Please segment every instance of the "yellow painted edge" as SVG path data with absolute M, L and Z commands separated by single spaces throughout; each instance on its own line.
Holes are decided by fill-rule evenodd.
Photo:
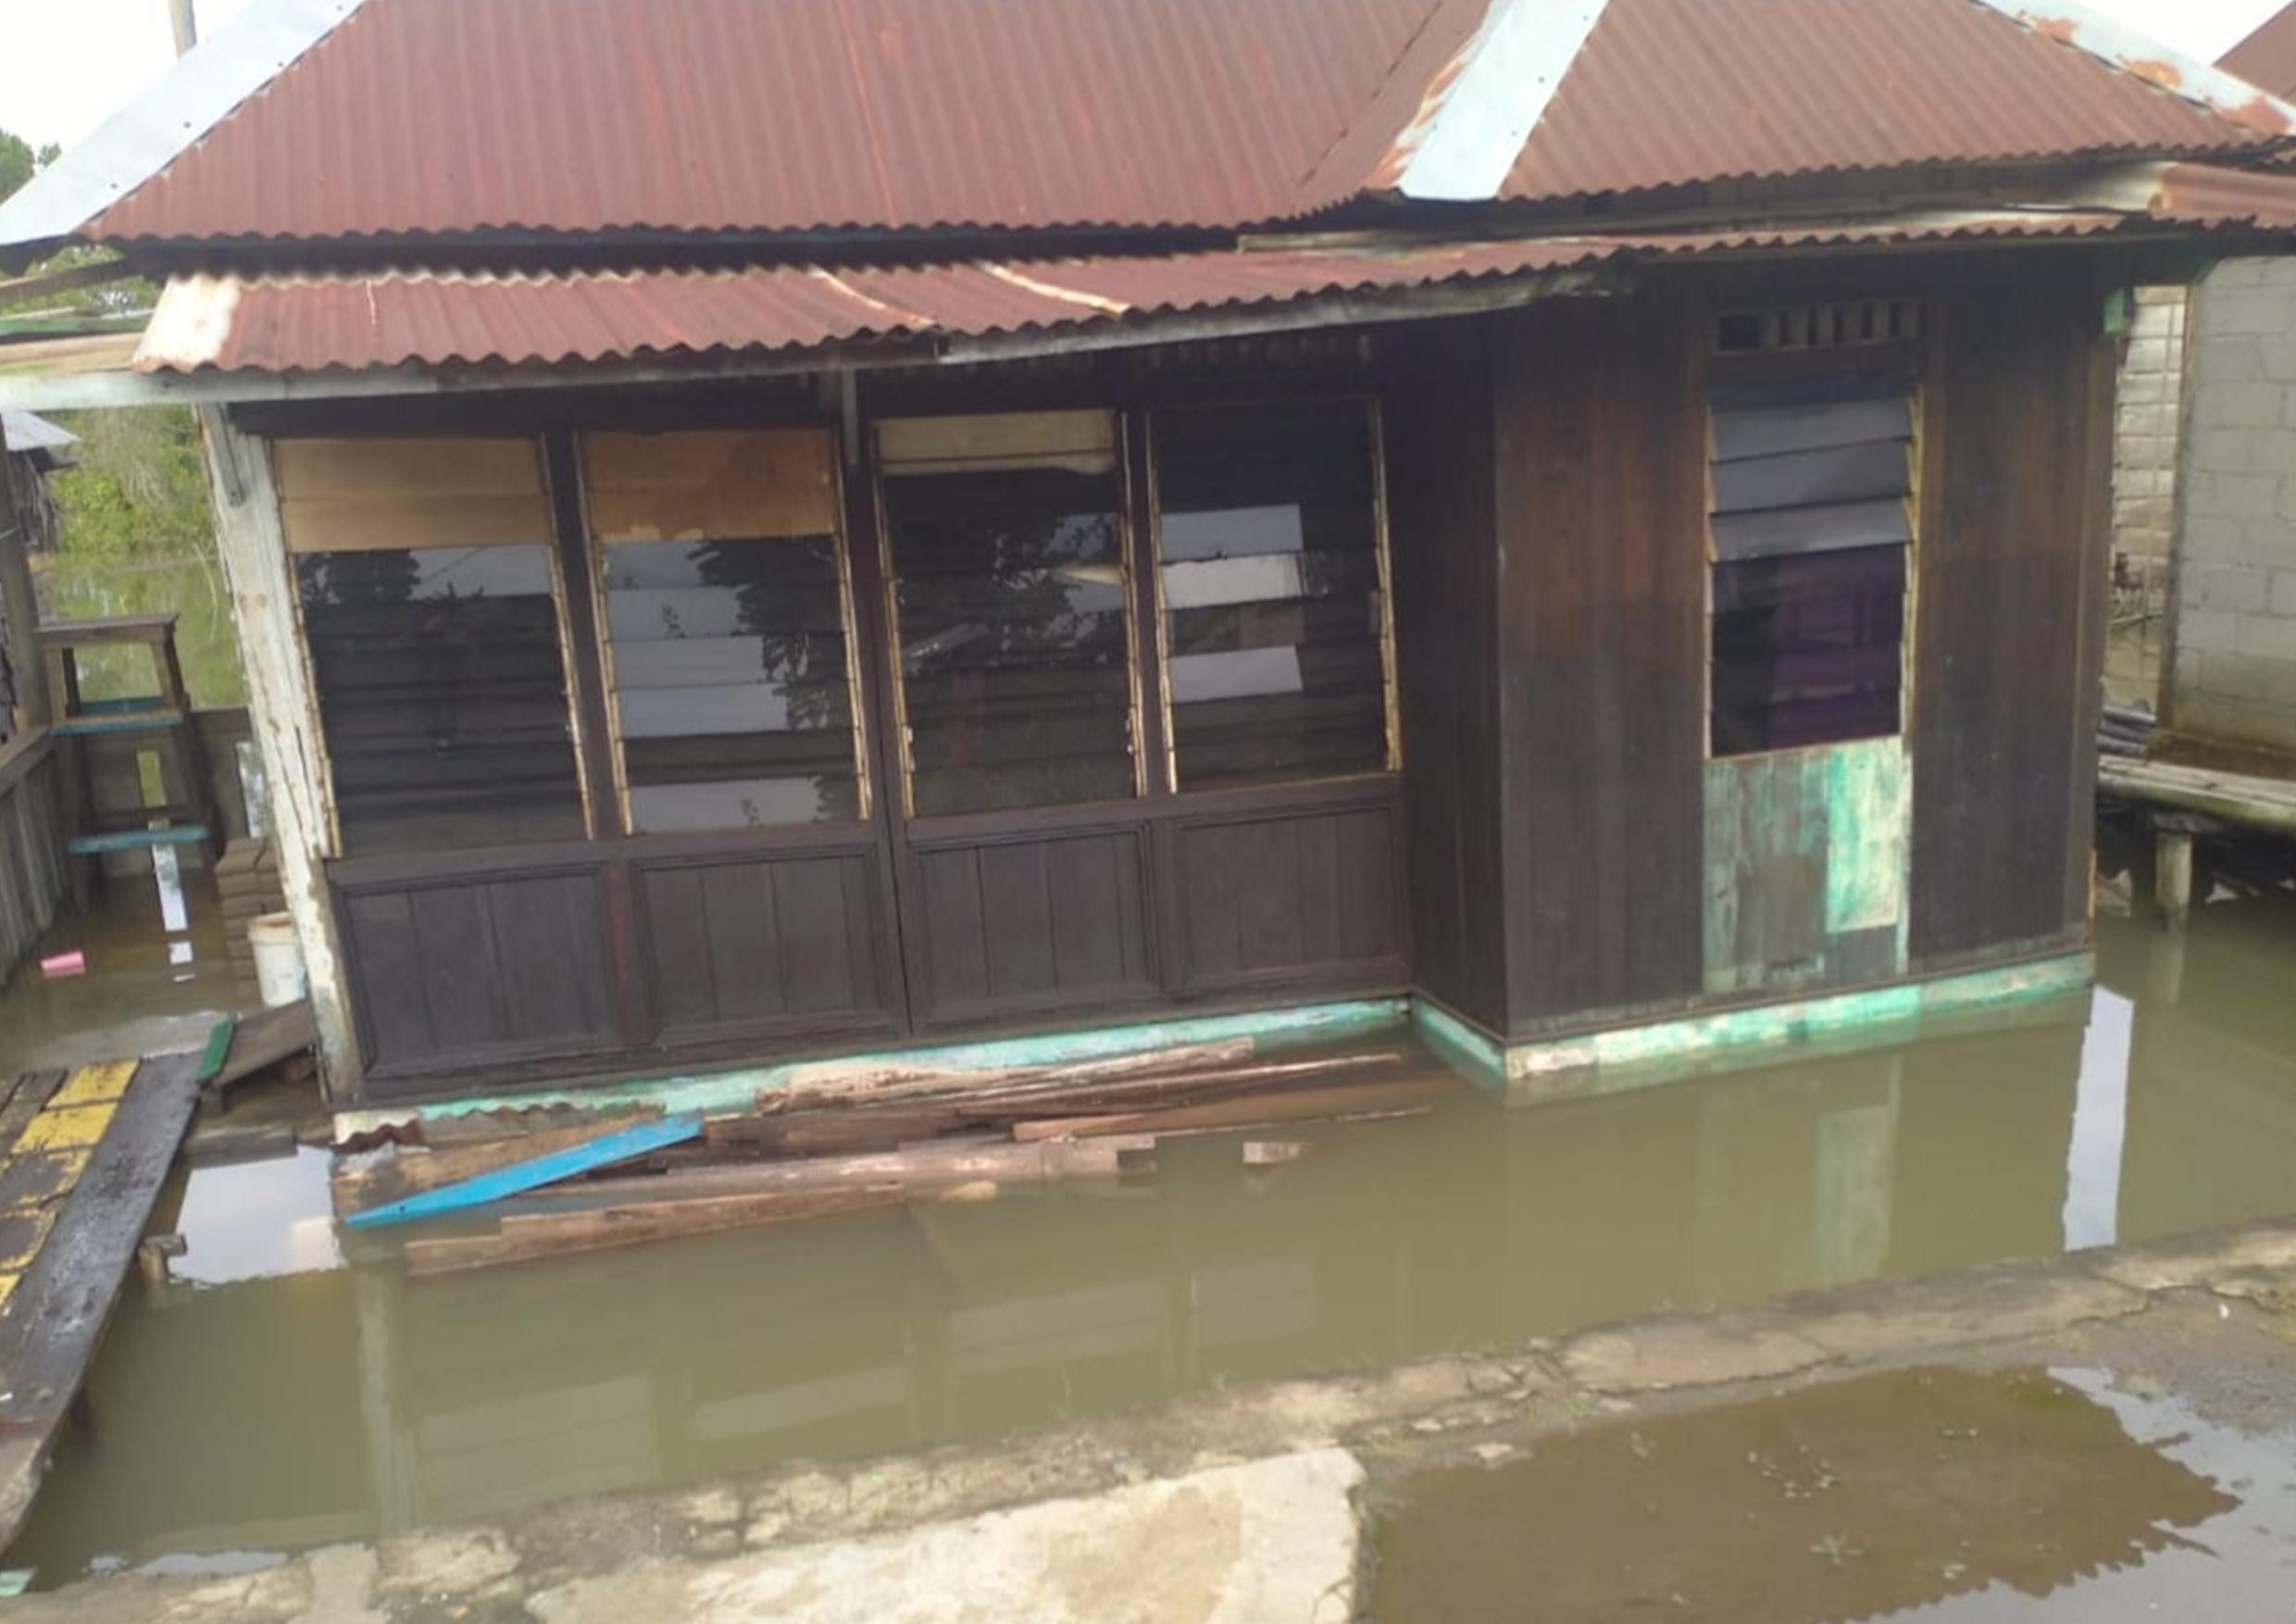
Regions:
M 4 1311 L 20 1277 L 18 1272 L 0 1272 L 0 1311 Z
M 46 1109 L 67 1108 L 119 1100 L 126 1093 L 139 1063 L 132 1058 L 82 1067 L 72 1072 L 63 1086 L 47 1103 Z
M 23 1131 L 15 1147 L 19 1152 L 90 1148 L 99 1143 L 117 1108 L 117 1101 L 58 1110 L 52 1107 L 40 1112 Z
M 0 1257 L 0 1271 L 19 1273 L 28 1269 L 53 1228 L 56 1218 L 55 1209 L 50 1207 L 35 1208 L 29 1216 L 32 1221 L 31 1238 L 13 1254 Z
M 64 1168 L 54 1188 L 46 1195 L 21 1198 L 1 1210 L 0 1215 L 21 1212 L 44 1205 L 59 1202 L 74 1189 L 92 1156 L 92 1151 L 87 1149 L 71 1149 L 31 1153 L 11 1158 L 22 1161 L 54 1161 Z

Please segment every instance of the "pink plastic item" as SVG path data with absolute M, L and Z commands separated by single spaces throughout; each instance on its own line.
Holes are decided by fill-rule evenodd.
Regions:
M 39 967 L 42 974 L 45 979 L 65 979 L 83 975 L 87 969 L 86 956 L 83 950 L 74 950 L 41 959 Z

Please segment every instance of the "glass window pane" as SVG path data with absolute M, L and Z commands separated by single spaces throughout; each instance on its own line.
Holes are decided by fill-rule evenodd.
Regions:
M 585 834 L 548 549 L 541 544 L 299 553 L 294 562 L 345 853 L 354 856 L 580 838 Z
M 1137 788 L 1130 749 L 1130 637 L 1118 484 L 1113 471 L 987 465 L 974 471 L 904 475 L 889 468 L 883 489 L 916 814 L 921 816 L 1129 797 Z
M 1721 756 L 1890 735 L 1899 731 L 1906 550 L 1902 544 L 1858 550 L 1728 562 L 1715 566 L 1713 633 L 1713 752 Z
M 842 587 L 834 535 L 731 540 L 623 542 L 602 548 L 606 632 L 611 647 L 616 709 L 631 824 L 637 832 L 716 830 L 855 817 L 859 814 Z
M 1196 790 L 1378 771 L 1389 762 L 1373 423 L 1365 403 L 1331 402 L 1178 410 L 1154 419 L 1161 581 L 1168 657 L 1166 674 L 1179 788 Z

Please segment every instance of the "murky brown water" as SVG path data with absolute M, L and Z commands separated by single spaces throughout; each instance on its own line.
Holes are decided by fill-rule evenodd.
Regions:
M 2101 1372 L 2032 1370 L 1999 1376 L 1939 1369 L 1887 1373 L 1698 1413 L 1603 1425 L 1542 1443 L 1517 1461 L 1423 1473 L 1376 1518 L 1368 1616 L 1382 1624 L 1605 1624 L 1642 1618 L 1757 1624 L 1820 1624 L 1861 1618 L 1986 1620 L 2279 1619 L 2296 1615 L 2296 1436 L 2253 1438 L 2212 1425 L 2174 1401 L 2119 1393 Z
M 2296 1211 L 2296 909 L 2282 899 L 2209 907 L 2184 945 L 2139 922 L 2104 921 L 2101 987 L 2085 1027 L 2078 1006 L 2049 1024 L 1704 1079 L 1578 1105 L 1509 1113 L 1474 1099 L 1433 1118 L 1354 1130 L 1292 1166 L 1247 1171 L 1224 1140 L 1168 1147 L 1151 1185 L 1050 1192 L 411 1283 L 389 1262 L 335 1268 L 314 1159 L 197 1170 L 177 1223 L 191 1239 L 183 1286 L 155 1302 L 133 1289 L 92 1380 L 97 1430 L 67 1445 L 12 1559 L 52 1582 L 95 1567 L 274 1550 L 485 1515 L 563 1493 L 683 1483 L 805 1455 L 845 1455 L 971 1437 L 1154 1401 L 1208 1384 L 1387 1363 L 1651 1311 L 1741 1304 L 1797 1287 L 1954 1268 Z

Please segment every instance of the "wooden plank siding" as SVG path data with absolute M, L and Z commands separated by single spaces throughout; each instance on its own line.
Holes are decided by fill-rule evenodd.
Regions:
M 1491 321 L 1442 323 L 1416 332 L 1391 374 L 1384 414 L 1408 848 L 1408 907 L 1415 984 L 1454 1011 L 1495 1031 L 1506 1027 L 1505 926 L 1500 898 L 1502 872 L 1497 587 L 1499 566 L 1493 502 Z
M 1952 282 L 1938 295 L 1924 400 L 1924 516 L 1916 559 L 1911 940 L 1914 968 L 1939 969 L 2012 951 L 2076 943 L 2086 936 L 2101 637 L 2096 622 L 2105 567 L 2101 506 L 2110 415 L 2110 344 L 2103 337 L 2099 298 L 2086 279 L 2030 272 Z
M 863 754 L 878 792 L 859 819 L 691 836 L 601 834 L 590 843 L 331 866 L 372 1097 L 391 1100 L 686 1064 L 731 1063 L 1166 1014 L 1412 991 L 1511 1041 L 1996 961 L 2085 939 L 2111 369 L 2084 258 L 2040 255 L 1650 275 L 1641 292 L 1368 333 L 1382 418 L 1403 773 L 1174 794 L 1158 766 L 1142 798 L 914 819 L 887 793 L 900 748 L 870 437 L 803 465 L 806 491 L 836 487 L 852 562 Z M 1890 353 L 1923 371 L 1909 725 L 1893 773 L 1863 776 L 1873 753 L 1827 750 L 1708 761 L 1707 356 L 1717 300 L 1837 296 L 1920 298 L 1923 334 Z M 1093 375 L 1096 360 L 1004 383 L 962 372 L 872 388 L 864 410 L 1118 407 L 1128 438 L 1069 447 L 1098 463 L 1121 452 L 1142 506 L 1153 473 L 1139 425 L 1144 401 L 1221 398 L 1247 382 L 1174 376 L 1115 390 Z M 631 527 L 691 475 L 724 498 L 754 471 L 730 433 L 676 477 L 646 460 L 657 442 L 579 427 L 593 461 L 619 459 Z M 561 533 L 571 530 L 572 427 L 548 434 Z M 1136 608 L 1156 602 L 1135 542 Z
M 1634 299 L 1527 310 L 1498 327 L 1495 449 L 1507 1031 L 1525 1033 L 1556 1018 L 1663 1007 L 1698 993 L 1702 983 L 1703 696 L 1706 667 L 1703 332 L 1693 303 Z

